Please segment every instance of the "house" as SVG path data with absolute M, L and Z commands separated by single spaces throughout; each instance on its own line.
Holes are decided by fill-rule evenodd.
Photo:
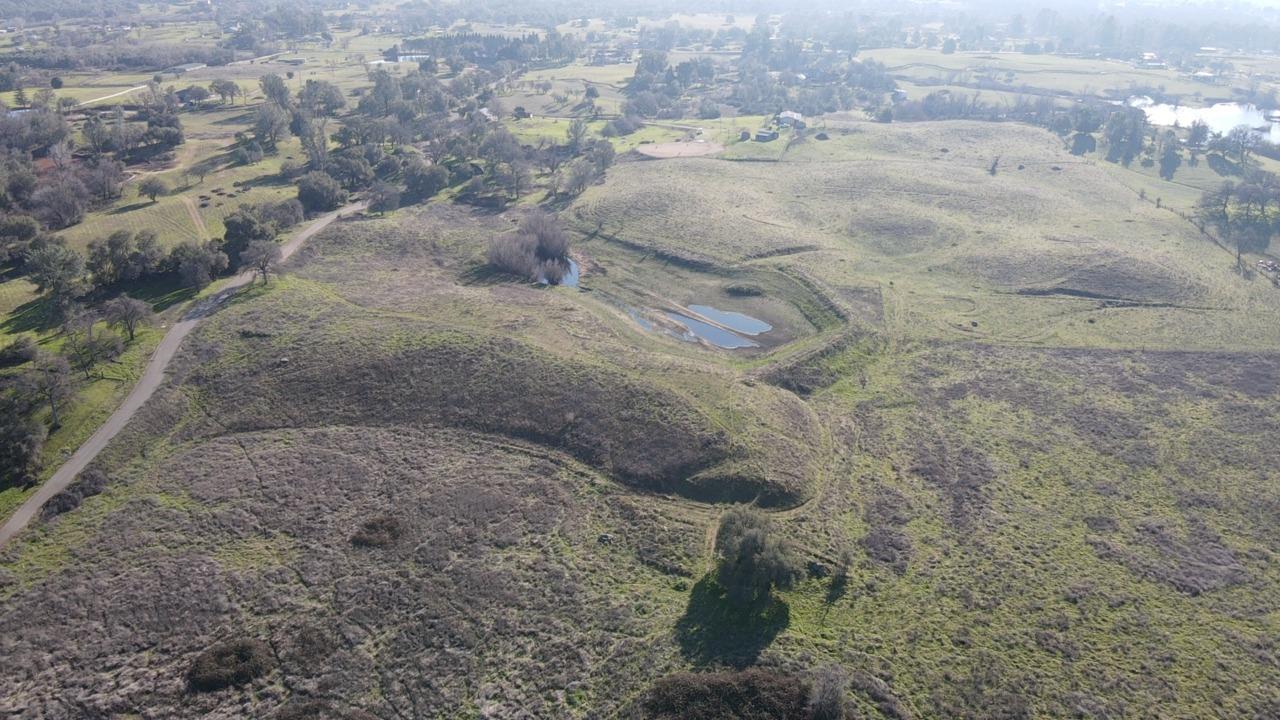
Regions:
M 755 140 L 758 142 L 769 142 L 778 139 L 779 135 L 778 131 L 766 128 L 758 129 L 755 135 Z
M 904 102 L 909 99 L 906 92 L 900 89 L 891 90 L 890 96 L 891 102 L 895 103 Z
M 806 125 L 802 114 L 792 111 L 782 111 L 778 117 L 778 124 L 782 127 L 792 127 L 798 129 L 804 129 Z

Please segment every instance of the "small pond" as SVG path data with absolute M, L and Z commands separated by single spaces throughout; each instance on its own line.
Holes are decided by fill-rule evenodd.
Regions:
M 714 307 L 705 305 L 689 305 L 689 309 L 715 322 L 739 333 L 754 336 L 771 330 L 772 326 L 768 323 L 753 317 L 737 312 L 720 310 Z
M 666 317 L 684 326 L 687 330 L 687 335 L 691 340 L 695 338 L 704 340 L 719 348 L 728 349 L 733 349 L 749 347 L 759 347 L 758 343 L 721 327 L 677 313 L 669 311 L 663 311 Z

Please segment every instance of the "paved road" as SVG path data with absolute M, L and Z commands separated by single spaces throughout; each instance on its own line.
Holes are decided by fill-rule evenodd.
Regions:
M 127 424 L 161 384 L 166 370 L 184 339 L 204 318 L 209 316 L 240 288 L 253 282 L 256 276 L 253 272 L 244 272 L 231 279 L 225 287 L 215 295 L 198 303 L 177 323 L 166 334 L 152 356 L 142 376 L 123 402 L 98 430 L 22 505 L 0 527 L 0 547 L 4 546 L 36 517 L 45 503 L 68 486 Z M 282 246 L 282 261 L 292 255 L 307 241 L 342 215 L 365 209 L 364 203 L 357 203 L 318 218 Z

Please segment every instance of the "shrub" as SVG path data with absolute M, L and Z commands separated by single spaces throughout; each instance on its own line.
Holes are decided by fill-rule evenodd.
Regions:
M 554 216 L 536 210 L 528 213 L 522 219 L 517 233 L 497 236 L 491 240 L 488 255 L 489 264 L 502 271 L 523 277 L 531 281 L 544 281 L 550 284 L 558 284 L 567 270 L 568 264 L 569 244 L 567 235 Z
M 393 545 L 403 532 L 401 521 L 392 516 L 378 516 L 364 522 L 351 537 L 351 544 L 360 547 L 387 547 Z
M 646 717 L 659 720 L 801 720 L 809 717 L 808 702 L 810 689 L 800 677 L 771 670 L 753 668 L 741 672 L 679 673 L 659 680 L 644 698 L 643 705 Z
M 48 519 L 72 510 L 79 506 L 84 499 L 100 494 L 104 491 L 109 481 L 108 476 L 101 470 L 97 468 L 89 468 L 80 473 L 76 480 L 64 490 L 53 496 L 45 505 L 42 510 L 43 518 Z
M 820 668 L 814 675 L 808 705 L 809 717 L 813 720 L 843 720 L 846 716 L 845 690 L 849 680 L 840 668 L 835 666 Z
M 214 645 L 197 657 L 188 674 L 188 684 L 192 691 L 207 692 L 246 684 L 268 672 L 274 665 L 273 655 L 266 643 L 258 640 L 238 639 Z
M 517 234 L 507 234 L 491 237 L 487 255 L 488 263 L 495 269 L 533 281 L 537 279 L 537 271 L 539 267 L 535 254 L 536 246 L 536 239 L 529 235 Z

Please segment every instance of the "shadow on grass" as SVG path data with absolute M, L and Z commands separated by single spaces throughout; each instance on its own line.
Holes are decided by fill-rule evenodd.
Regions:
M 161 312 L 175 305 L 189 300 L 195 296 L 197 292 L 194 288 L 184 286 L 176 273 L 167 273 L 153 278 L 116 284 L 110 288 L 110 298 L 122 294 L 126 294 L 135 299 L 142 300 L 151 304 L 156 312 Z
M 42 296 L 16 307 L 0 325 L 0 329 L 7 333 L 12 334 L 27 332 L 42 333 L 58 326 L 60 320 L 53 303 L 47 296 Z
M 770 594 L 752 606 L 742 608 L 732 602 L 711 574 L 707 574 L 693 586 L 685 613 L 676 626 L 676 636 L 683 655 L 689 661 L 702 665 L 722 664 L 740 668 L 753 664 L 761 653 L 789 624 L 789 606 Z
M 832 578 L 826 594 L 824 600 L 827 605 L 832 605 L 839 601 L 848 591 L 849 578 L 847 573 L 838 573 Z
M 137 202 L 110 210 L 107 214 L 112 215 L 119 215 L 127 213 L 154 205 L 155 203 L 148 201 Z

